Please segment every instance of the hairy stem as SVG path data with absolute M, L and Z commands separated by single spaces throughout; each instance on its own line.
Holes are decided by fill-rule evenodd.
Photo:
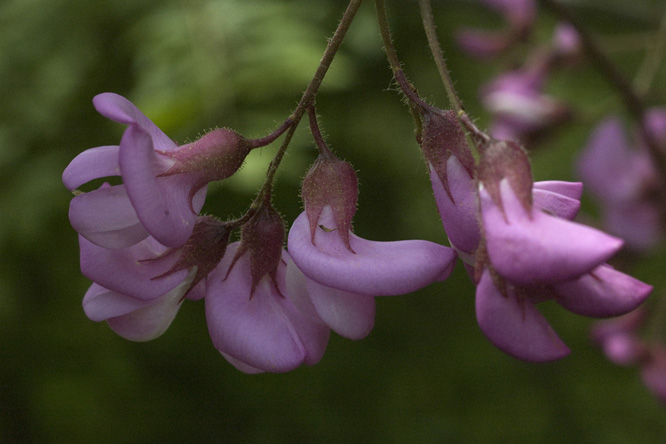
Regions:
M 446 91 L 448 97 L 451 105 L 458 115 L 462 115 L 464 112 L 463 104 L 457 94 L 446 63 L 442 49 L 439 42 L 434 21 L 430 0 L 419 0 L 420 11 L 424 28 L 430 49 Z

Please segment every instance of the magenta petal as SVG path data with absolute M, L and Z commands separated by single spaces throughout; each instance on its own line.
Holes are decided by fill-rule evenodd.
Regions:
M 290 261 L 287 267 L 286 283 L 291 295 L 298 292 L 298 288 L 303 288 L 306 295 L 313 305 L 317 314 L 325 324 L 341 336 L 355 340 L 361 339 L 367 336 L 374 326 L 375 310 L 375 304 L 374 297 L 350 293 L 324 286 L 308 278 Z
M 120 176 L 120 171 L 118 161 L 118 146 L 103 146 L 92 148 L 84 151 L 75 157 L 66 168 L 63 173 L 62 180 L 67 189 L 71 191 L 88 182 L 95 179 L 112 176 Z
M 641 304 L 648 296 L 652 290 L 652 286 L 646 284 L 609 266 L 604 264 L 575 280 L 558 284 L 554 287 L 557 295 L 556 299 L 562 306 L 575 313 L 593 317 L 607 317 L 621 315 L 633 310 Z
M 582 184 L 576 184 L 568 182 L 554 182 L 548 182 L 534 183 L 532 192 L 533 198 L 533 207 L 539 209 L 555 216 L 569 220 L 573 220 L 577 214 L 580 208 L 580 195 L 577 190 L 582 191 Z M 568 193 L 572 195 L 578 195 L 578 197 L 571 197 L 563 193 Z M 565 184 L 575 185 L 568 188 Z
M 103 93 L 93 97 L 93 103 L 98 112 L 104 116 L 114 121 L 125 124 L 138 126 L 151 137 L 156 150 L 165 151 L 169 151 L 174 149 L 178 146 L 167 136 L 131 102 L 122 96 L 112 93 Z
M 124 248 L 135 244 L 146 238 L 148 234 L 139 220 L 127 195 L 124 185 L 111 186 L 107 185 L 93 191 L 81 194 L 73 198 L 70 203 L 69 216 L 72 227 L 80 234 L 95 244 L 108 248 Z
M 100 247 L 79 236 L 81 269 L 84 275 L 98 284 L 114 292 L 126 295 L 143 300 L 153 300 L 167 293 L 181 283 L 187 274 L 187 270 L 181 270 L 160 278 L 155 278 L 168 271 L 178 258 L 178 254 L 173 254 L 160 259 L 155 259 L 165 251 L 166 247 L 160 245 L 151 237 L 131 247 L 122 249 L 109 249 Z
M 410 293 L 424 287 L 437 280 L 444 280 L 450 275 L 456 258 L 455 252 L 450 248 L 426 241 L 419 240 L 388 242 L 378 242 L 365 240 L 350 232 L 350 244 L 355 253 L 348 250 L 336 228 L 330 206 L 325 206 L 318 223 L 326 228 L 319 228 L 315 235 L 315 244 L 311 243 L 310 226 L 305 212 L 298 216 L 289 232 L 288 243 L 290 254 L 299 269 L 308 277 L 323 285 L 352 293 L 372 296 L 395 295 Z
M 478 285 L 476 293 L 476 314 L 479 326 L 483 332 L 492 343 L 500 349 L 515 358 L 527 361 L 540 362 L 550 361 L 562 358 L 569 354 L 569 350 L 538 311 L 533 304 L 526 300 L 519 301 L 512 290 L 507 296 L 502 295 L 494 285 L 489 272 L 485 270 Z
M 168 169 L 167 160 L 160 158 L 154 150 L 152 140 L 148 134 L 137 127 L 131 125 L 123 135 L 120 146 L 119 162 L 125 187 L 139 218 L 149 233 L 165 246 L 178 247 L 185 243 L 191 234 L 197 215 L 189 208 L 189 194 L 196 179 L 190 173 L 164 177 L 155 177 Z
M 254 368 L 272 372 L 284 372 L 292 370 L 304 363 L 312 366 L 321 359 L 328 340 L 329 330 L 320 322 L 316 322 L 301 313 L 286 294 L 285 278 L 286 264 L 282 262 L 278 265 L 277 278 L 280 291 L 279 294 L 270 278 L 266 275 L 260 282 L 251 296 L 252 279 L 248 254 L 241 256 L 225 279 L 228 267 L 238 247 L 238 242 L 228 246 L 225 256 L 219 266 L 214 269 L 207 279 L 206 314 L 209 330 L 214 346 L 221 352 Z
M 433 190 L 439 213 L 445 230 L 452 244 L 464 253 L 473 254 L 478 246 L 480 238 L 480 229 L 477 214 L 477 199 L 473 179 L 469 175 L 460 162 L 454 155 L 447 160 L 447 179 L 453 201 L 449 196 L 435 171 L 430 166 L 430 176 Z
M 536 284 L 551 284 L 566 280 L 574 279 L 590 271 L 606 261 L 622 247 L 622 241 L 593 228 L 548 215 L 540 211 L 527 211 L 518 199 L 505 178 L 499 183 L 504 212 L 496 206 L 485 189 L 481 188 L 480 193 L 483 220 L 486 237 L 487 250 L 492 263 L 497 272 L 509 281 L 523 285 Z

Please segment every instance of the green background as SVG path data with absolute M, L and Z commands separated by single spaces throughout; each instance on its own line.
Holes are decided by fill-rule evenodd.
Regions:
M 368 338 L 355 342 L 333 335 L 321 363 L 285 374 L 244 375 L 229 365 L 212 346 L 205 323 L 203 302 L 185 304 L 167 334 L 149 343 L 132 343 L 119 338 L 104 324 L 87 320 L 80 303 L 89 282 L 79 274 L 77 237 L 66 219 L 71 194 L 61 185 L 61 172 L 76 154 L 90 147 L 118 143 L 124 128 L 98 115 L 90 102 L 94 95 L 108 90 L 127 96 L 179 144 L 194 139 L 210 127 L 229 126 L 249 137 L 263 137 L 290 114 L 311 77 L 345 6 L 343 1 L 206 0 L 6 0 L 0 4 L 0 259 L 0 443 L 352 442 L 551 443 L 666 443 L 666 411 L 641 384 L 635 369 L 612 366 L 589 341 L 590 321 L 547 303 L 539 306 L 573 353 L 559 362 L 537 365 L 516 361 L 492 347 L 477 327 L 474 314 L 474 288 L 460 265 L 448 281 L 434 284 L 414 294 L 377 300 L 376 326 Z M 365 2 L 317 98 L 321 124 L 331 147 L 358 170 L 361 189 L 354 230 L 362 237 L 380 240 L 420 238 L 446 244 L 409 114 L 396 91 L 380 43 L 372 2 Z M 571 165 L 596 121 L 621 106 L 616 94 L 587 63 L 555 72 L 548 84 L 548 91 L 575 104 L 576 118 L 541 141 L 532 152 L 535 179 L 576 179 Z M 664 12 L 663 1 L 585 1 L 578 2 L 575 10 L 624 73 L 632 78 L 640 67 L 646 47 Z M 478 87 L 520 60 L 512 57 L 484 63 L 462 54 L 453 41 L 454 32 L 464 26 L 499 28 L 502 20 L 474 2 L 435 1 L 437 23 L 454 79 L 468 110 L 483 128 L 490 123 L 478 100 Z M 424 97 L 443 108 L 447 103 L 427 48 L 415 1 L 388 1 L 390 19 L 405 71 Z M 250 202 L 276 149 L 272 146 L 251 153 L 243 170 L 224 183 L 211 185 L 205 211 L 222 217 L 240 215 Z M 299 182 L 316 155 L 305 124 L 301 126 L 280 170 L 275 192 L 276 206 L 289 222 L 300 213 Z M 624 269 L 655 286 L 655 297 L 662 296 L 666 283 L 666 251 L 660 248 L 644 256 L 620 255 Z M 543 10 L 534 38 L 535 43 L 548 43 L 555 19 Z M 651 105 L 665 102 L 666 76 L 662 65 L 647 101 Z M 583 219 L 594 223 L 597 208 L 586 197 Z

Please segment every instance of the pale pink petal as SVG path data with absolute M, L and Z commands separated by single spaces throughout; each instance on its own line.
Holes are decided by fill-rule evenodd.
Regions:
M 146 238 L 148 234 L 139 220 L 126 192 L 124 185 L 109 186 L 105 185 L 98 189 L 74 197 L 70 202 L 69 217 L 72 227 L 80 234 L 95 244 L 107 248 L 124 248 L 135 244 Z
M 289 293 L 292 298 L 295 294 L 299 294 L 311 301 L 318 316 L 325 324 L 341 336 L 355 340 L 361 339 L 367 336 L 374 326 L 375 308 L 374 297 L 350 293 L 323 286 L 308 278 L 290 261 L 287 267 L 286 282 Z
M 507 179 L 500 181 L 500 188 L 503 210 L 495 205 L 487 191 L 481 186 L 480 195 L 487 250 L 492 264 L 499 274 L 511 282 L 524 285 L 537 284 L 551 284 L 566 280 L 574 279 L 590 271 L 605 262 L 621 248 L 622 241 L 598 230 L 537 211 L 527 211 L 513 191 Z
M 197 216 L 189 206 L 189 194 L 198 177 L 187 173 L 164 177 L 155 177 L 167 170 L 170 162 L 156 153 L 150 135 L 136 126 L 130 126 L 125 132 L 120 144 L 119 162 L 125 187 L 139 218 L 149 233 L 164 245 L 175 247 L 183 245 L 191 234 Z
M 112 176 L 120 176 L 120 169 L 118 163 L 118 146 L 103 146 L 92 148 L 84 151 L 75 157 L 66 168 L 63 173 L 62 180 L 67 189 L 71 191 L 88 182 L 95 179 Z
M 279 294 L 269 276 L 265 276 L 251 295 L 252 281 L 248 254 L 241 256 L 225 279 L 229 265 L 238 247 L 238 242 L 229 246 L 221 264 L 207 277 L 206 314 L 210 335 L 216 348 L 221 352 L 256 369 L 272 372 L 284 372 L 292 370 L 304 363 L 312 366 L 321 359 L 328 340 L 329 330 L 320 322 L 316 322 L 301 313 L 286 294 L 285 276 L 286 266 L 282 261 L 278 267 L 277 280 L 280 290 Z
M 554 286 L 556 293 L 556 299 L 562 306 L 575 313 L 593 317 L 606 317 L 622 315 L 637 308 L 649 295 L 652 290 L 652 286 L 646 284 L 609 266 L 604 264 L 575 280 L 560 283 Z
M 450 276 L 456 257 L 455 252 L 450 248 L 430 242 L 418 240 L 389 242 L 378 242 L 365 240 L 350 232 L 350 243 L 354 252 L 349 251 L 336 229 L 330 206 L 326 206 L 322 212 L 319 221 L 320 228 L 315 232 L 315 244 L 311 242 L 310 225 L 304 212 L 294 222 L 288 236 L 288 245 L 291 256 L 298 267 L 305 275 L 323 285 L 352 293 L 374 296 L 407 294 L 424 287 L 437 280 L 442 280 Z
M 477 288 L 476 295 L 476 315 L 480 328 L 489 340 L 501 350 L 520 360 L 539 362 L 551 361 L 565 357 L 570 351 L 553 330 L 548 323 L 529 300 L 518 300 L 513 291 L 509 291 L 507 296 L 501 294 L 493 283 L 490 274 L 486 269 L 483 274 Z
M 469 175 L 460 162 L 455 156 L 451 156 L 446 163 L 449 186 L 451 197 L 447 193 L 439 177 L 430 166 L 430 176 L 433 190 L 439 213 L 445 230 L 452 244 L 462 251 L 471 254 L 475 252 L 480 239 L 480 228 L 477 213 L 477 200 L 474 181 Z
M 130 101 L 120 95 L 112 93 L 103 93 L 93 97 L 93 103 L 98 112 L 104 116 L 116 122 L 131 125 L 136 125 L 149 134 L 156 149 L 162 151 L 171 151 L 178 146 L 167 136 Z
M 79 236 L 81 269 L 83 275 L 105 288 L 115 292 L 143 300 L 153 300 L 167 293 L 181 283 L 187 274 L 187 270 L 180 270 L 162 277 L 159 277 L 171 269 L 179 257 L 177 253 L 158 259 L 156 258 L 167 249 L 152 238 L 148 238 L 131 247 L 122 249 L 109 249 L 98 246 Z

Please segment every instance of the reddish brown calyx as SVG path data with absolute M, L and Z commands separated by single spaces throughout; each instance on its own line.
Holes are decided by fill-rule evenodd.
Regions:
M 175 160 L 175 164 L 167 171 L 158 176 L 168 176 L 181 173 L 199 174 L 199 179 L 195 184 L 190 192 L 190 203 L 195 193 L 211 181 L 222 180 L 229 177 L 239 170 L 252 147 L 249 141 L 231 129 L 216 129 L 209 132 L 194 142 L 181 146 L 177 150 L 167 152 L 159 151 L 159 153 Z
M 175 264 L 166 272 L 158 276 L 153 277 L 152 279 L 158 279 L 184 269 L 190 269 L 196 265 L 197 271 L 190 288 L 192 288 L 212 271 L 217 265 L 223 257 L 227 247 L 230 233 L 225 224 L 214 217 L 208 216 L 199 216 L 196 222 L 192 234 L 186 243 L 181 247 L 167 250 L 165 253 L 156 259 L 162 258 L 177 253 L 179 257 Z
M 277 290 L 281 295 L 277 281 L 277 269 L 281 259 L 285 235 L 284 222 L 282 218 L 269 203 L 263 203 L 251 219 L 242 226 L 241 233 L 241 242 L 227 272 L 227 276 L 237 261 L 244 253 L 249 252 L 250 258 L 250 270 L 252 278 L 251 297 L 262 278 L 268 274 Z
M 449 197 L 453 201 L 447 177 L 447 161 L 451 156 L 455 156 L 470 176 L 475 178 L 475 163 L 464 133 L 458 119 L 453 111 L 433 108 L 422 108 L 422 131 L 420 135 L 420 144 L 425 158 L 437 175 Z
M 348 163 L 339 159 L 329 152 L 320 154 L 304 178 L 301 191 L 301 195 L 310 226 L 311 240 L 313 244 L 320 216 L 325 206 L 330 205 L 337 228 L 345 245 L 350 251 L 354 252 L 350 244 L 349 235 L 352 225 L 352 220 L 356 210 L 358 194 L 358 180 L 354 168 Z
M 533 182 L 530 162 L 526 152 L 518 143 L 511 141 L 499 141 L 490 139 L 483 147 L 478 170 L 478 178 L 485 188 L 497 206 L 503 210 L 499 187 L 500 180 L 506 179 L 525 209 L 529 212 L 532 204 L 532 186 Z

